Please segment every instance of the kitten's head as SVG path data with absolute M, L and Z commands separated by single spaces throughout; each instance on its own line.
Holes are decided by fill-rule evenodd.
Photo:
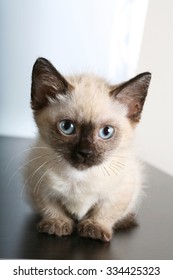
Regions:
M 116 86 L 109 85 L 105 80 L 91 75 L 83 75 L 64 78 L 54 67 L 49 61 L 43 58 L 39 58 L 33 66 L 31 96 L 31 103 L 37 125 L 42 138 L 56 153 L 61 161 L 67 162 L 72 166 L 80 170 L 86 169 L 100 164 L 126 150 L 130 144 L 135 124 L 139 122 L 151 77 L 150 72 L 143 73 L 128 81 Z

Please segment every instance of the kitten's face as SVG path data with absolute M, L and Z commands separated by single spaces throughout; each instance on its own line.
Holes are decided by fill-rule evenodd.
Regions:
M 116 144 L 116 141 L 118 141 L 116 128 L 112 126 L 108 125 L 104 125 L 98 126 L 91 122 L 88 123 L 84 121 L 82 122 L 78 122 L 74 119 L 65 119 L 57 119 L 56 123 L 50 128 L 49 135 L 47 135 L 49 140 L 48 140 L 50 144 L 59 155 L 74 167 L 81 170 L 97 165 L 102 164 L 105 159 L 108 152 L 115 148 Z
M 42 137 L 57 153 L 59 160 L 66 161 L 72 166 L 80 170 L 87 169 L 93 166 L 102 164 L 120 149 L 127 147 L 131 137 L 133 129 L 133 124 L 139 120 L 149 83 L 150 77 L 150 73 L 144 73 L 129 81 L 118 86 L 113 87 L 109 85 L 102 79 L 86 75 L 70 77 L 67 81 L 46 59 L 38 59 L 34 66 L 32 76 L 32 90 L 31 94 L 32 100 L 32 107 L 34 111 L 35 119 Z
M 112 151 L 118 148 L 121 138 L 121 129 L 119 124 L 123 125 L 127 120 L 124 116 L 126 112 L 126 108 L 119 104 L 115 105 L 112 101 L 102 80 L 102 86 L 100 85 L 101 81 L 96 81 L 96 77 L 92 82 L 92 78 L 87 76 L 82 76 L 80 83 L 73 81 L 74 89 L 69 94 L 59 97 L 58 101 L 56 100 L 50 101 L 50 104 L 40 111 L 35 117 L 38 126 L 42 137 L 56 152 L 61 160 L 64 160 L 74 167 L 80 170 L 86 169 L 93 166 L 101 164 L 111 155 Z M 97 102 L 93 102 L 95 95 L 99 85 L 100 98 Z M 89 83 L 87 87 L 83 87 L 83 82 Z M 91 87 L 93 81 L 95 90 Z M 127 130 L 131 129 L 131 124 Z

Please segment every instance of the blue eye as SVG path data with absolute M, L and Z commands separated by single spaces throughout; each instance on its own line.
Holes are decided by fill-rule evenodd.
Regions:
M 108 139 L 112 137 L 115 131 L 113 127 L 108 125 L 103 127 L 99 130 L 99 136 L 103 139 Z
M 61 122 L 60 120 L 59 127 L 60 131 L 64 133 L 62 134 L 68 135 L 70 135 L 74 134 L 76 129 L 75 130 L 75 126 L 73 122 L 69 120 L 62 120 Z

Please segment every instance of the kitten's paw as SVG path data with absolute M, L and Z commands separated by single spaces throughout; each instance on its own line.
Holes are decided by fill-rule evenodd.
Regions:
M 89 219 L 87 219 L 82 221 L 81 221 L 78 226 L 78 232 L 80 236 L 94 239 L 98 239 L 102 241 L 109 242 L 112 238 L 112 234 L 111 230 L 105 228 L 101 225 L 97 223 L 96 222 Z
M 43 219 L 37 226 L 38 231 L 43 233 L 47 233 L 51 235 L 54 234 L 58 236 L 62 236 L 71 235 L 74 229 L 74 222 L 69 220 L 69 221 L 60 220 L 52 219 L 47 220 Z

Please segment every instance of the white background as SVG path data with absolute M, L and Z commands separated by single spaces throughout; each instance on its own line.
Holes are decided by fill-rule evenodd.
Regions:
M 34 137 L 36 130 L 29 105 L 30 101 L 30 87 L 32 66 L 37 56 L 43 56 L 51 60 L 63 75 L 85 71 L 90 71 L 103 76 L 113 83 L 125 80 L 142 71 L 150 71 L 154 74 L 145 108 L 142 121 L 137 131 L 137 145 L 141 157 L 156 166 L 173 175 L 173 143 L 172 107 L 173 99 L 171 81 L 173 74 L 173 59 L 172 55 L 173 45 L 173 37 L 172 32 L 173 20 L 172 16 L 173 4 L 172 0 L 159 1 L 155 0 L 149 1 L 145 27 L 143 36 L 143 29 L 148 0 L 124 0 L 38 0 L 8 0 L 0 2 L 0 32 L 1 36 L 0 55 L 1 69 L 0 82 L 1 86 L 0 99 L 0 135 L 27 137 Z M 142 48 L 140 49 L 142 36 Z
M 152 80 L 147 100 L 146 101 L 142 122 L 138 128 L 138 134 L 137 141 L 141 156 L 144 159 L 156 166 L 172 175 L 173 175 L 173 83 L 172 85 L 173 79 L 173 0 L 150 0 L 149 3 L 145 26 L 138 68 L 138 72 L 148 69 L 152 72 Z

